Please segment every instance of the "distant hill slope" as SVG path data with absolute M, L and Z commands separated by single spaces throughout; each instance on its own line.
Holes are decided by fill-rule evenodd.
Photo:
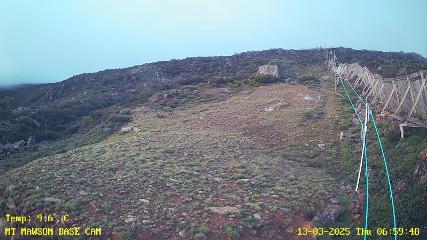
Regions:
M 111 69 L 93 73 L 86 73 L 77 75 L 58 83 L 27 85 L 12 89 L 0 90 L 0 144 L 13 143 L 22 140 L 26 141 L 30 136 L 34 136 L 37 142 L 51 141 L 73 137 L 88 133 L 92 134 L 90 142 L 97 141 L 114 131 L 130 119 L 127 107 L 143 104 L 152 96 L 162 92 L 172 95 L 173 99 L 161 102 L 171 107 L 175 107 L 190 99 L 175 98 L 178 91 L 166 91 L 190 87 L 195 91 L 215 87 L 229 87 L 236 88 L 256 82 L 265 83 L 272 80 L 266 79 L 255 79 L 254 75 L 260 65 L 269 64 L 279 65 L 279 78 L 271 81 L 311 81 L 310 76 L 304 76 L 304 72 L 299 70 L 305 66 L 321 66 L 325 58 L 325 49 L 295 50 L 271 49 L 272 50 L 246 52 L 229 56 L 203 57 L 193 57 L 180 60 L 174 60 L 151 63 L 120 69 Z M 346 62 L 360 61 L 362 65 L 366 65 L 373 71 L 388 76 L 412 72 L 422 68 L 427 68 L 426 60 L 417 54 L 396 52 L 386 53 L 377 51 L 357 50 L 346 48 L 330 49 L 335 50 L 341 61 Z M 24 163 L 33 157 L 27 157 Z M 73 148 L 69 145 L 67 149 Z M 0 150 L 0 160 L 2 155 Z

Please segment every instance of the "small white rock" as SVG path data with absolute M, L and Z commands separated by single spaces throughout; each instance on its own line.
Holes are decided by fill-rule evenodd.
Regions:
M 124 221 L 126 223 L 131 223 L 136 221 L 137 219 L 135 216 L 131 215 L 127 215 Z

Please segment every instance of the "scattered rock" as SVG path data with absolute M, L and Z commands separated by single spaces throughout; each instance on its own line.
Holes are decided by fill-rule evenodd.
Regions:
M 234 214 L 238 212 L 240 210 L 236 207 L 226 206 L 224 207 L 209 207 L 208 209 L 214 213 L 223 214 Z
M 20 140 L 14 143 L 15 147 L 15 148 L 19 148 L 25 146 L 26 145 L 26 141 L 24 140 Z
M 397 185 L 396 190 L 396 192 L 400 192 L 405 188 L 406 184 L 407 183 L 403 180 L 400 180 Z
M 130 215 L 127 215 L 124 221 L 124 223 L 132 223 L 137 221 L 137 218 L 135 216 L 128 214 Z
M 13 110 L 13 112 L 18 114 L 23 113 L 23 112 L 29 110 L 27 109 L 29 108 L 25 107 L 19 106 L 21 107 L 17 107 L 17 108 Z
M 246 182 L 250 181 L 250 179 L 238 179 L 237 182 Z
M 219 177 L 215 177 L 214 179 L 213 177 L 213 181 L 218 182 L 216 183 L 220 183 L 224 180 L 223 179 Z
M 41 125 L 42 124 L 38 121 L 34 119 L 31 119 L 33 124 L 37 127 L 40 127 Z
M 82 196 L 87 195 L 89 194 L 83 190 L 79 190 L 77 194 L 78 196 Z
M 45 200 L 43 201 L 48 202 L 61 203 L 62 201 L 62 200 L 57 198 L 51 197 L 47 197 L 43 199 Z
M 131 127 L 122 127 L 121 132 L 124 133 L 128 133 L 133 131 L 133 128 Z
M 316 102 L 320 101 L 320 96 L 312 96 L 307 94 L 302 98 L 307 101 L 312 101 Z
M 282 209 L 285 214 L 288 214 L 292 212 L 293 211 L 289 208 L 284 208 Z
M 148 205 L 150 202 L 149 200 L 145 199 L 140 199 L 138 200 L 144 204 Z
M 138 133 L 142 130 L 141 129 L 137 127 L 133 127 L 129 126 L 130 127 L 122 127 L 121 132 L 122 133 L 128 133 L 133 132 Z
M 10 210 L 14 210 L 16 207 L 16 205 L 13 199 L 11 198 L 9 198 L 6 200 L 6 204 L 7 206 Z
M 253 213 L 253 217 L 258 220 L 261 220 L 261 217 L 259 213 L 255 213 L 254 215 Z
M 180 237 L 185 237 L 186 235 L 186 234 L 185 230 L 183 230 L 178 233 Z
M 288 226 L 290 227 L 287 227 L 285 231 L 288 233 L 292 234 L 294 231 L 294 227 L 292 226 Z
M 348 185 L 345 187 L 346 191 L 352 191 L 353 190 L 351 186 L 349 185 Z
M 331 197 L 330 202 L 334 204 L 339 204 L 339 200 L 336 198 L 332 198 Z
M 266 112 L 271 112 L 278 109 L 285 107 L 286 107 L 286 104 L 282 103 L 278 103 L 274 104 L 270 106 L 265 107 L 264 110 Z

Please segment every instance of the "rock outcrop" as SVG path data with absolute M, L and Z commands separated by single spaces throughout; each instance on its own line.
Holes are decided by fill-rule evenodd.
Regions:
M 27 146 L 32 146 L 36 145 L 36 140 L 35 136 L 30 136 L 27 141 Z
M 278 66 L 276 65 L 262 65 L 260 66 L 259 67 L 257 73 L 262 74 L 275 76 L 273 77 L 279 77 L 278 72 Z
M 417 156 L 418 157 L 418 161 L 417 166 L 414 172 L 414 180 L 419 181 L 426 181 L 427 179 L 427 148 L 426 148 L 420 152 Z
M 313 221 L 316 225 L 317 226 L 332 226 L 335 222 L 338 217 L 343 213 L 343 208 L 338 204 L 329 204 L 321 211 L 317 213 L 313 220 Z

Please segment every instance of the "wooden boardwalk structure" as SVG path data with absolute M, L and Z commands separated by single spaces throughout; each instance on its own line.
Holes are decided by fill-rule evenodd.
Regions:
M 345 63 L 338 63 L 335 53 L 329 51 L 328 56 L 328 64 L 335 77 L 335 88 L 340 80 L 347 81 L 356 89 L 358 89 L 362 96 L 369 101 L 372 106 L 377 106 L 381 109 L 380 114 L 391 117 L 396 120 L 400 121 L 401 138 L 404 138 L 404 127 L 422 127 L 427 128 L 427 70 L 423 70 L 404 76 L 400 76 L 393 78 L 384 78 L 378 74 L 372 73 L 366 66 L 362 67 L 359 63 L 353 63 L 349 64 Z

